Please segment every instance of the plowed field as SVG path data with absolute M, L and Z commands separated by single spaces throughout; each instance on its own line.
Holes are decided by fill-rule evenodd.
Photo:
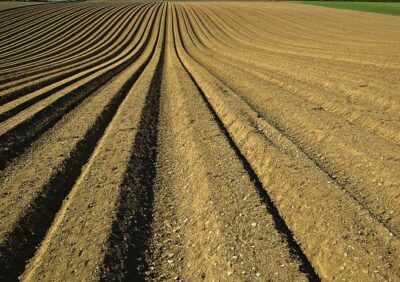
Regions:
M 331 9 L 291 3 L 194 3 L 102 3 L 46 4 L 17 7 L 0 5 L 0 281 L 49 281 L 180 280 L 187 281 L 304 281 L 309 280 L 400 281 L 400 17 Z

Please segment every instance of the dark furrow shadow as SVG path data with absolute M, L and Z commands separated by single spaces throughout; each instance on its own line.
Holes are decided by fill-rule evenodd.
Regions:
M 341 178 L 337 176 L 334 169 L 330 167 L 322 161 L 316 156 L 315 152 L 309 150 L 302 144 L 300 140 L 294 136 L 288 133 L 286 129 L 281 125 L 266 115 L 257 110 L 249 100 L 249 99 L 240 94 L 240 99 L 241 99 L 260 117 L 261 117 L 276 129 L 281 135 L 285 137 L 301 152 L 323 173 L 327 176 L 348 196 L 359 205 L 362 209 L 366 211 L 370 217 L 385 228 L 396 238 L 400 238 L 400 234 L 390 226 L 384 218 L 378 214 L 373 212 L 362 200 L 357 194 L 351 191 L 347 186 L 349 182 L 345 177 Z M 230 35 L 226 34 L 221 28 L 220 31 L 225 33 L 225 35 L 234 40 Z M 214 36 L 213 35 L 211 40 L 220 40 Z M 205 24 L 202 25 L 208 30 Z M 196 33 L 192 26 L 193 33 Z M 197 39 L 201 41 L 198 37 Z
M 66 71 L 55 75 L 55 77 L 49 78 L 37 84 L 25 86 L 8 94 L 0 96 L 0 105 L 3 105 L 47 86 L 51 84 L 85 71 L 102 64 L 107 63 L 102 68 L 105 68 L 113 64 L 108 61 L 127 48 L 132 41 L 128 41 L 122 44 L 110 54 L 95 62 L 90 63 L 84 67 L 80 66 L 75 69 Z M 46 97 L 70 85 L 75 82 L 96 72 L 97 71 L 91 71 L 82 76 L 82 77 L 66 83 L 46 92 L 44 95 L 48 93 Z M 141 9 L 136 11 L 139 15 L 137 22 L 137 26 L 150 24 L 148 23 L 144 23 L 146 15 L 149 11 L 145 4 Z M 134 37 L 132 34 L 136 35 L 139 31 L 139 27 L 137 28 L 134 24 L 123 39 L 124 40 L 130 37 Z M 130 23 L 126 22 L 125 23 L 120 31 L 114 36 L 118 37 L 121 36 Z M 104 46 L 97 52 L 100 52 L 111 46 L 113 42 L 110 42 Z M 63 64 L 59 64 L 50 67 L 50 71 L 59 68 Z M 138 43 L 132 46 L 132 50 L 137 47 Z M 2 88 L 2 90 L 7 90 L 7 86 L 6 88 Z M 15 80 L 14 76 L 11 80 Z M 41 74 L 41 71 L 37 72 Z
M 231 147 L 242 164 L 250 179 L 253 183 L 258 194 L 261 200 L 265 205 L 268 212 L 272 215 L 276 228 L 280 234 L 284 236 L 285 240 L 289 247 L 290 252 L 294 257 L 300 261 L 300 271 L 306 274 L 310 282 L 311 281 L 321 281 L 321 279 L 318 275 L 310 262 L 295 239 L 292 232 L 286 224 L 279 211 L 268 194 L 266 190 L 248 161 L 237 146 L 228 131 L 211 104 L 208 100 L 205 94 L 197 83 L 195 79 L 181 59 L 176 49 L 176 53 L 182 65 L 193 82 L 208 108 L 218 126 L 225 136 Z M 179 38 L 182 38 L 181 30 L 179 28 L 178 33 Z M 183 50 L 187 53 L 186 47 L 182 41 Z
M 151 36 L 147 36 L 145 41 L 136 54 L 132 57 L 116 66 L 99 77 L 69 93 L 60 98 L 52 104 L 37 113 L 32 117 L 30 119 L 26 120 L 14 128 L 0 137 L 0 171 L 13 159 L 17 157 L 24 152 L 27 147 L 60 120 L 67 114 L 93 93 L 139 58 L 147 46 Z M 155 16 L 153 19 L 145 23 L 151 25 L 150 30 L 154 28 L 155 22 Z
M 91 47 L 98 38 L 92 39 L 89 43 L 84 41 L 86 40 L 96 32 L 96 28 L 82 35 L 77 41 L 71 42 L 68 45 L 57 50 L 53 50 L 51 54 L 46 57 L 52 59 L 43 63 L 43 56 L 40 60 L 39 69 L 32 69 L 31 63 L 36 63 L 38 59 L 34 58 L 29 61 L 25 61 L 20 63 L 16 63 L 12 66 L 7 66 L 4 72 L 0 67 L 0 72 L 5 76 L 12 76 L 8 77 L 0 78 L 0 84 L 3 84 L 27 78 L 36 75 L 40 75 L 39 79 L 46 77 L 46 72 L 51 72 L 70 65 L 81 62 L 88 58 L 96 58 L 97 55 L 111 46 L 115 40 L 103 45 L 97 47 L 89 53 L 77 58 L 61 63 L 59 61 L 55 56 L 63 55 L 62 59 L 79 54 L 82 54 L 88 47 Z M 142 7 L 133 6 L 126 10 L 119 10 L 112 12 L 119 17 L 111 24 L 106 22 L 111 19 L 106 18 L 97 23 L 99 26 L 104 25 L 109 25 L 102 32 L 102 36 L 109 36 L 111 29 L 117 26 L 121 27 L 120 31 L 111 35 L 115 38 L 120 38 L 135 15 L 138 15 L 136 22 L 142 22 L 141 15 L 147 11 L 147 5 L 140 6 Z M 127 46 L 126 44 L 120 44 L 118 48 L 114 50 L 103 59 L 98 61 L 98 63 L 92 64 L 88 67 L 83 68 L 79 66 L 77 70 L 69 71 L 68 74 L 57 76 L 63 78 L 68 77 L 87 69 L 105 62 L 112 58 Z M 8 95 L 7 99 L 1 98 L 0 103 L 2 104 L 13 99 L 19 95 L 26 95 L 20 92 L 26 92 L 35 88 L 30 87 L 26 87 L 25 90 L 20 90 L 14 94 Z M 10 85 L 8 86 L 0 86 L 0 91 L 15 87 Z M 10 67 L 14 68 L 18 67 L 18 72 L 16 75 L 14 71 L 6 71 Z M 138 30 L 134 31 L 134 25 L 128 34 L 137 33 Z M 76 48 L 72 53 L 65 55 L 72 47 Z M 51 81 L 57 81 L 61 79 L 55 79 L 47 80 L 47 85 L 49 85 Z M 118 20 L 123 19 L 122 23 L 118 24 Z M 29 54 L 29 57 L 33 56 L 35 54 Z M 123 40 L 127 38 L 126 35 Z M 41 88 L 40 86 L 36 90 Z M 89 45 L 84 45 L 88 43 Z
M 133 146 L 132 154 L 128 166 L 121 188 L 117 217 L 112 226 L 112 232 L 108 244 L 102 270 L 101 281 L 143 281 L 148 267 L 145 257 L 148 250 L 152 232 L 153 212 L 153 205 L 154 193 L 153 189 L 156 171 L 158 132 L 160 105 L 160 92 L 162 80 L 162 75 L 164 63 L 165 39 L 163 39 L 162 48 L 155 72 L 152 78 L 149 91 L 147 95 L 140 119 L 138 131 Z
M 20 220 L 8 236 L 8 238 L 4 245 L 0 246 L 0 281 L 18 281 L 18 276 L 22 274 L 25 268 L 27 260 L 33 257 L 37 247 L 45 236 L 47 231 L 51 225 L 65 197 L 66 197 L 80 175 L 82 167 L 86 164 L 100 139 L 123 101 L 134 84 L 150 60 L 155 51 L 154 45 L 152 52 L 144 63 L 137 69 L 114 97 L 110 103 L 98 117 L 89 131 L 79 142 L 69 157 L 63 164 L 60 170 L 36 197 L 31 204 L 30 208 L 27 212 Z
M 289 228 L 280 214 L 257 175 L 247 160 L 243 155 L 231 137 L 229 133 L 209 102 L 199 86 L 197 84 L 191 74 L 189 74 L 195 85 L 208 107 L 220 129 L 224 134 L 231 147 L 242 164 L 250 179 L 254 185 L 257 192 L 261 200 L 265 205 L 267 210 L 273 217 L 276 229 L 284 236 L 289 247 L 291 254 L 301 262 L 300 271 L 306 274 L 310 281 L 321 281 L 321 280 L 315 271 L 311 263 L 303 252 L 300 246 L 294 238 L 292 231 Z
M 82 36 L 82 35 L 76 41 L 70 41 L 63 47 L 58 49 L 54 49 L 54 46 L 46 47 L 45 49 L 41 49 L 42 52 L 49 51 L 46 57 L 43 53 L 37 58 L 33 58 L 31 57 L 37 54 L 33 53 L 29 54 L 30 59 L 25 59 L 21 62 L 15 62 L 11 65 L 9 64 L 5 67 L 0 67 L 0 72 L 4 76 L 0 79 L 0 83 L 3 84 L 22 79 L 35 75 L 43 74 L 43 67 L 47 72 L 53 69 L 49 66 L 52 64 L 57 63 L 57 69 L 76 62 L 80 62 L 80 57 L 67 62 L 59 63 L 59 58 L 55 58 L 61 54 L 63 59 L 82 53 L 83 47 L 90 46 L 84 44 L 92 44 L 97 38 L 90 39 L 98 30 L 95 28 L 89 30 Z M 99 28 L 107 24 L 108 17 L 117 16 L 125 17 L 130 12 L 134 12 L 134 9 L 120 10 L 115 9 L 110 12 L 101 14 L 98 18 L 92 18 L 88 24 L 96 25 Z M 101 34 L 103 35 L 108 33 L 114 26 L 114 24 L 118 18 L 114 18 L 112 24 L 102 29 Z M 91 26 L 85 24 L 82 29 L 72 33 L 76 36 L 84 29 Z M 0 90 L 5 90 L 11 88 L 12 86 L 5 87 L 1 86 Z M 94 54 L 90 54 L 82 58 L 91 58 Z M 38 60 L 40 69 L 36 69 Z M 32 63 L 36 64 L 34 69 L 32 69 Z M 76 48 L 70 53 L 71 48 Z M 18 61 L 22 60 L 18 57 Z M 18 71 L 14 70 L 18 67 Z M 80 50 L 77 52 L 74 50 Z M 9 68 L 15 68 L 12 70 Z
M 34 46 L 30 46 L 31 50 L 32 50 L 40 46 L 44 46 L 53 39 L 57 36 L 67 35 L 68 28 L 61 31 L 58 29 L 65 28 L 66 23 L 76 20 L 77 24 L 85 22 L 85 18 L 77 19 L 76 13 L 86 12 L 88 8 L 82 7 L 68 14 L 67 15 L 68 10 L 64 9 L 64 11 L 58 16 L 62 17 L 62 20 L 55 20 L 54 17 L 46 21 L 52 21 L 50 22 L 46 22 L 47 26 L 53 26 L 49 29 L 39 35 L 32 33 L 30 35 L 22 37 L 20 32 L 19 35 L 20 37 L 16 39 L 7 41 L 1 41 L 2 45 L 10 48 L 4 52 L 10 53 L 8 55 L 3 53 L 2 60 L 6 60 L 19 55 L 23 55 L 26 50 L 20 50 L 21 47 L 25 48 L 29 44 Z M 41 39 L 43 41 L 36 42 Z M 11 45 L 12 49 L 10 50 Z M 52 32 L 55 31 L 55 33 Z

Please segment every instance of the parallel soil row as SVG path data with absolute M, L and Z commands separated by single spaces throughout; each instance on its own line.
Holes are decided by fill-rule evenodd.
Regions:
M 395 281 L 400 279 L 400 123 L 399 109 L 400 44 L 400 18 L 327 9 L 290 3 L 227 3 L 142 3 L 124 4 L 98 3 L 46 4 L 9 8 L 8 4 L 0 4 L 0 281 L 18 281 L 156 280 L 210 281 L 309 281 L 330 280 Z
M 0 7 L 0 11 L 5 11 L 9 12 L 9 10 L 11 10 L 22 7 L 27 6 L 38 4 L 42 4 L 39 2 L 23 2 L 9 1 L 5 1 L 3 2 L 2 2 Z

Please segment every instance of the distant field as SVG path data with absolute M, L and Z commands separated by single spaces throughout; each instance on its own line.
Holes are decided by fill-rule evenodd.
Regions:
M 290 2 L 200 2 L 124 3 L 112 2 L 47 3 L 17 7 L 0 2 L 0 15 L 0 281 L 303 281 L 400 281 L 400 17 L 369 13 L 360 13 Z
M 307 1 L 303 3 L 309 4 L 327 7 L 334 8 L 354 10 L 369 12 L 381 13 L 385 14 L 400 15 L 400 3 L 378 2 L 342 2 L 320 1 Z
M 26 6 L 35 4 L 39 4 L 39 2 L 27 2 L 5 1 L 0 1 L 1 5 L 0 6 L 0 11 L 5 10 L 6 10 L 18 7 Z

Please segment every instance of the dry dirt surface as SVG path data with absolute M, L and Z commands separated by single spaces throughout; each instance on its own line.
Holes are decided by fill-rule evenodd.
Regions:
M 100 3 L 46 4 L 1 10 L 0 18 L 0 281 L 165 281 L 320 281 L 400 281 L 400 17 L 330 9 L 291 3 Z
M 0 2 L 0 11 L 10 10 L 16 8 L 24 7 L 37 4 L 41 4 L 41 2 L 15 2 L 17 1 L 10 2 L 6 1 L 4 2 Z M 22 10 L 23 9 L 19 10 L 22 11 Z

